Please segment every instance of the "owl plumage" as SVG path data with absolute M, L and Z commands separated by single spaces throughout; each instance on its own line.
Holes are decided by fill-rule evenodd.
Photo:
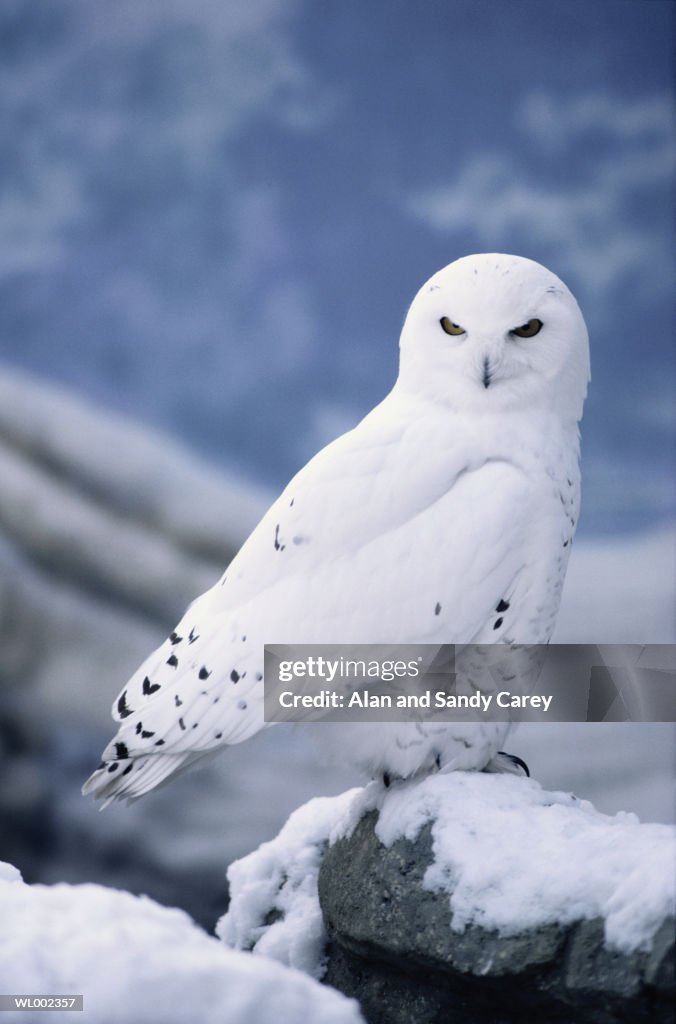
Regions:
M 323 449 L 295 476 L 252 533 L 221 579 L 193 603 L 167 640 L 139 668 L 112 707 L 120 728 L 83 791 L 107 799 L 139 797 L 179 769 L 223 746 L 241 742 L 263 728 L 263 648 L 265 643 L 547 643 L 554 627 L 580 504 L 579 425 L 589 377 L 588 333 L 574 297 L 556 276 L 533 261 L 514 256 L 487 254 L 460 259 L 438 272 L 422 287 L 409 309 L 402 332 L 399 376 L 390 394 L 356 427 Z M 407 777 L 432 767 L 484 769 L 495 757 L 507 732 L 503 723 L 446 723 L 421 730 L 420 723 L 343 724 L 326 731 L 342 758 L 368 772 Z

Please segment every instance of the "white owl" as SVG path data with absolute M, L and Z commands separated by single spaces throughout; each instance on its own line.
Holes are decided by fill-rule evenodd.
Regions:
M 144 662 L 113 705 L 119 730 L 83 791 L 106 799 L 138 797 L 178 770 L 217 748 L 241 742 L 263 728 L 263 656 L 265 643 L 546 643 L 553 629 L 580 507 L 579 426 L 589 378 L 588 335 L 574 296 L 556 276 L 536 262 L 510 255 L 484 254 L 465 257 L 440 270 L 417 293 L 402 328 L 399 376 L 391 392 L 356 427 L 323 449 L 295 476 L 252 533 L 223 577 L 192 604 L 169 638 Z M 493 765 L 508 728 L 503 724 L 358 723 L 327 727 L 345 759 L 369 773 L 405 777 L 430 769 L 482 769 Z

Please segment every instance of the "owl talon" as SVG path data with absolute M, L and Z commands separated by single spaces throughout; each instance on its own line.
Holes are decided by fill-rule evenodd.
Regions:
M 483 770 L 489 773 L 512 774 L 521 776 L 530 777 L 530 772 L 528 766 L 524 760 L 515 755 L 500 751 L 486 766 Z

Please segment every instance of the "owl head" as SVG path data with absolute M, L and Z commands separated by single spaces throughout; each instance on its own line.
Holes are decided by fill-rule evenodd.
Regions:
M 408 312 L 401 335 L 401 356 L 398 386 L 461 411 L 498 412 L 539 407 L 579 421 L 590 377 L 588 333 L 579 306 L 568 288 L 557 276 L 533 260 L 505 254 L 480 254 L 461 258 L 437 272 L 418 292 Z

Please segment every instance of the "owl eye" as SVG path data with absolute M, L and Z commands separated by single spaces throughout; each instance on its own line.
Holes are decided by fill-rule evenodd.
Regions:
M 536 318 L 531 319 L 525 324 L 510 331 L 511 334 L 519 337 L 528 338 L 533 337 L 539 333 L 543 325 L 542 321 Z
M 464 328 L 450 320 L 446 315 L 440 319 L 440 324 L 443 330 L 449 335 L 456 336 L 461 335 L 466 333 Z

